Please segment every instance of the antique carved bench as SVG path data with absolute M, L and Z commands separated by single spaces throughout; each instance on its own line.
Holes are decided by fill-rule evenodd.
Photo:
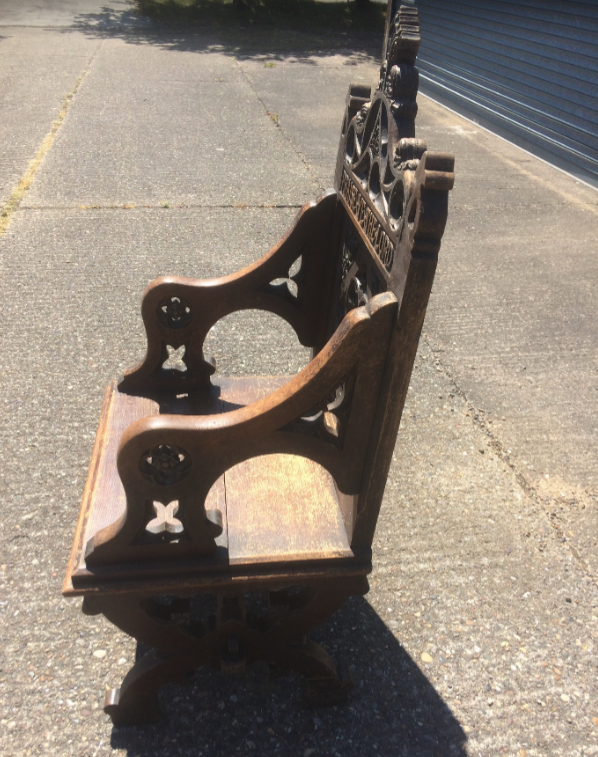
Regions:
M 327 652 L 306 636 L 352 596 L 367 593 L 374 532 L 446 221 L 448 193 L 453 184 L 453 156 L 430 152 L 414 134 L 418 74 L 414 65 L 419 43 L 418 14 L 412 6 L 393 7 L 390 1 L 379 87 L 372 97 L 365 87 L 350 87 L 337 160 L 335 190 L 303 208 L 289 233 L 261 259 L 239 272 L 214 281 L 166 277 L 149 285 L 141 309 L 149 343 L 144 361 L 107 389 L 64 588 L 64 596 L 84 596 L 83 612 L 100 614 L 152 649 L 133 666 L 120 687 L 108 692 L 105 709 L 116 724 L 139 724 L 157 718 L 157 690 L 168 681 L 181 681 L 200 665 L 236 673 L 257 659 L 306 675 L 308 702 L 341 702 L 351 683 Z M 313 360 L 295 377 L 218 378 L 203 353 L 203 341 L 215 322 L 234 311 L 252 308 L 276 313 L 293 327 L 301 344 L 313 347 Z M 169 352 L 184 348 L 183 365 L 168 368 Z

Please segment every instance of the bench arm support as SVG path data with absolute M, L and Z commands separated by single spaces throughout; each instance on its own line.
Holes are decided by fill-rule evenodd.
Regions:
M 334 215 L 336 207 L 336 193 L 331 192 L 319 200 L 304 205 L 288 234 L 262 258 L 238 272 L 218 279 L 205 280 L 176 277 L 162 277 L 151 283 L 144 294 L 142 305 L 142 315 L 147 335 L 147 353 L 141 364 L 126 372 L 118 387 L 121 392 L 135 393 L 149 393 L 166 389 L 184 392 L 194 389 L 209 389 L 214 366 L 204 358 L 203 345 L 208 332 L 222 318 L 234 312 L 247 309 L 265 310 L 280 316 L 292 326 L 303 346 L 313 346 L 320 340 L 325 316 L 323 312 L 333 256 Z M 184 346 L 184 371 L 162 367 L 169 355 L 168 346 L 176 350 Z M 289 272 L 294 265 L 298 270 Z
M 144 560 L 148 556 L 162 559 L 198 556 L 207 557 L 215 552 L 214 539 L 221 531 L 217 512 L 205 512 L 205 502 L 212 485 L 226 470 L 247 459 L 271 453 L 288 453 L 308 457 L 329 470 L 342 494 L 353 495 L 359 493 L 373 416 L 399 305 L 393 293 L 383 293 L 374 298 L 366 305 L 348 313 L 330 341 L 305 369 L 282 388 L 256 403 L 220 415 L 204 416 L 161 415 L 142 419 L 131 425 L 123 435 L 118 454 L 118 470 L 126 493 L 127 509 L 121 520 L 97 533 L 88 543 L 86 558 L 88 565 Z M 161 521 L 177 540 L 177 545 L 156 541 L 150 532 L 156 514 L 148 507 L 155 502 L 161 505 Z M 348 513 L 345 521 L 353 522 Z

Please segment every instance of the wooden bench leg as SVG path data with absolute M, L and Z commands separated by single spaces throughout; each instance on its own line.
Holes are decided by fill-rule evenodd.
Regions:
M 293 670 L 306 678 L 305 698 L 308 705 L 319 706 L 345 702 L 353 682 L 347 672 L 338 669 L 334 660 L 321 646 L 306 637 L 308 633 L 323 622 L 342 606 L 350 595 L 367 593 L 367 580 L 362 577 L 350 582 L 332 582 L 324 587 L 307 587 L 296 593 L 274 592 L 274 618 L 256 618 L 245 613 L 242 594 L 218 597 L 218 610 L 212 621 L 191 625 L 185 611 L 189 604 L 188 600 L 175 598 L 168 606 L 146 597 L 125 595 L 86 598 L 83 609 L 86 614 L 104 614 L 114 625 L 151 648 L 129 671 L 120 687 L 107 692 L 104 709 L 116 726 L 152 723 L 159 718 L 157 691 L 166 683 L 182 683 L 199 666 L 209 666 L 227 673 L 240 673 L 247 663 L 263 660 L 283 670 Z
M 267 634 L 270 638 L 269 646 L 270 650 L 276 650 L 274 660 L 275 664 L 303 675 L 305 679 L 304 698 L 306 704 L 310 706 L 321 706 L 345 703 L 353 684 L 349 668 L 339 667 L 326 649 L 305 636 L 297 642 L 297 634 L 303 632 L 304 634 L 321 624 L 342 606 L 352 594 L 365 594 L 368 590 L 367 580 L 363 577 L 351 583 L 344 582 L 332 583 L 311 593 L 297 613 L 281 618 Z M 281 605 L 281 597 L 275 596 L 275 603 Z
M 104 711 L 110 716 L 113 724 L 117 726 L 130 725 L 142 725 L 154 722 L 160 718 L 157 691 L 161 686 L 176 677 L 173 667 L 177 662 L 171 658 L 160 658 L 151 650 L 133 666 L 126 676 L 121 686 L 107 691 L 105 699 Z
M 157 691 L 166 683 L 189 683 L 192 679 L 193 668 L 189 669 L 187 661 L 173 657 L 161 658 L 153 651 L 149 651 L 131 668 L 120 687 L 112 688 L 106 692 L 104 710 L 111 718 L 115 726 L 134 725 L 142 725 L 156 722 L 160 716 Z
M 159 712 L 157 692 L 166 683 L 185 683 L 195 668 L 205 664 L 205 645 L 201 636 L 196 638 L 185 633 L 175 624 L 169 623 L 168 611 L 164 613 L 164 617 L 158 620 L 146 611 L 147 605 L 152 605 L 152 600 L 144 597 L 123 595 L 103 598 L 85 598 L 83 610 L 86 614 L 102 614 L 125 633 L 153 648 L 136 662 L 125 677 L 120 687 L 109 690 L 106 695 L 104 710 L 111 718 L 114 725 L 139 725 L 155 722 L 159 717 Z
M 292 667 L 305 677 L 305 681 L 303 694 L 305 703 L 309 706 L 325 706 L 345 703 L 353 684 L 352 678 L 348 668 L 340 668 L 328 652 L 322 647 L 308 638 L 303 648 L 297 648 Z

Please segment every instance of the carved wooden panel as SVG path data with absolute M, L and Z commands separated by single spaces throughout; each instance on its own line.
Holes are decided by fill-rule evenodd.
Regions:
M 126 496 L 126 510 L 119 520 L 96 532 L 86 543 L 85 558 L 87 569 L 99 573 L 103 567 L 135 562 L 139 565 L 158 560 L 164 565 L 196 558 L 219 560 L 217 539 L 223 532 L 223 512 L 207 509 L 204 503 L 217 478 L 237 464 L 256 457 L 277 453 L 295 454 L 315 461 L 330 473 L 342 493 L 355 496 L 359 492 L 382 375 L 397 314 L 397 301 L 389 292 L 371 300 L 366 307 L 347 315 L 335 336 L 305 370 L 267 398 L 227 413 L 205 416 L 160 415 L 139 419 L 128 427 L 121 439 L 116 463 Z M 94 491 L 95 507 L 102 507 L 103 491 Z
M 234 312 L 247 309 L 260 309 L 278 315 L 291 325 L 303 346 L 314 346 L 318 343 L 327 303 L 328 273 L 331 257 L 336 195 L 331 192 L 317 202 L 306 204 L 289 233 L 264 256 L 241 271 L 213 280 L 200 280 L 177 277 L 159 278 L 149 286 L 143 298 L 142 314 L 148 339 L 147 353 L 142 363 L 125 373 L 119 389 L 132 394 L 155 394 L 165 390 L 183 393 L 199 389 L 211 390 L 210 378 L 215 372 L 215 364 L 204 356 L 203 345 L 209 330 L 221 319 Z
M 448 191 L 453 185 L 453 156 L 429 152 L 425 142 L 415 137 L 415 119 L 417 112 L 418 71 L 414 65 L 420 41 L 418 10 L 411 6 L 400 6 L 393 17 L 391 6 L 378 87 L 373 95 L 367 87 L 351 85 L 348 95 L 337 161 L 335 185 L 345 213 L 340 232 L 341 259 L 339 267 L 340 289 L 336 316 L 332 324 L 333 329 L 347 310 L 363 304 L 382 291 L 391 290 L 401 299 L 410 258 L 415 254 L 424 254 L 433 258 L 437 255 L 446 220 Z

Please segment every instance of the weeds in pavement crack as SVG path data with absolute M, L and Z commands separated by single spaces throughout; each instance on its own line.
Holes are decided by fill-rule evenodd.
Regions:
M 57 133 L 65 119 L 72 101 L 88 71 L 101 43 L 100 43 L 86 68 L 77 79 L 72 89 L 63 99 L 61 110 L 53 122 L 50 130 L 43 140 L 36 153 L 19 182 L 13 189 L 9 198 L 0 211 L 0 238 L 6 231 L 14 214 L 19 207 L 23 199 L 30 187 L 42 162 L 54 143 Z

